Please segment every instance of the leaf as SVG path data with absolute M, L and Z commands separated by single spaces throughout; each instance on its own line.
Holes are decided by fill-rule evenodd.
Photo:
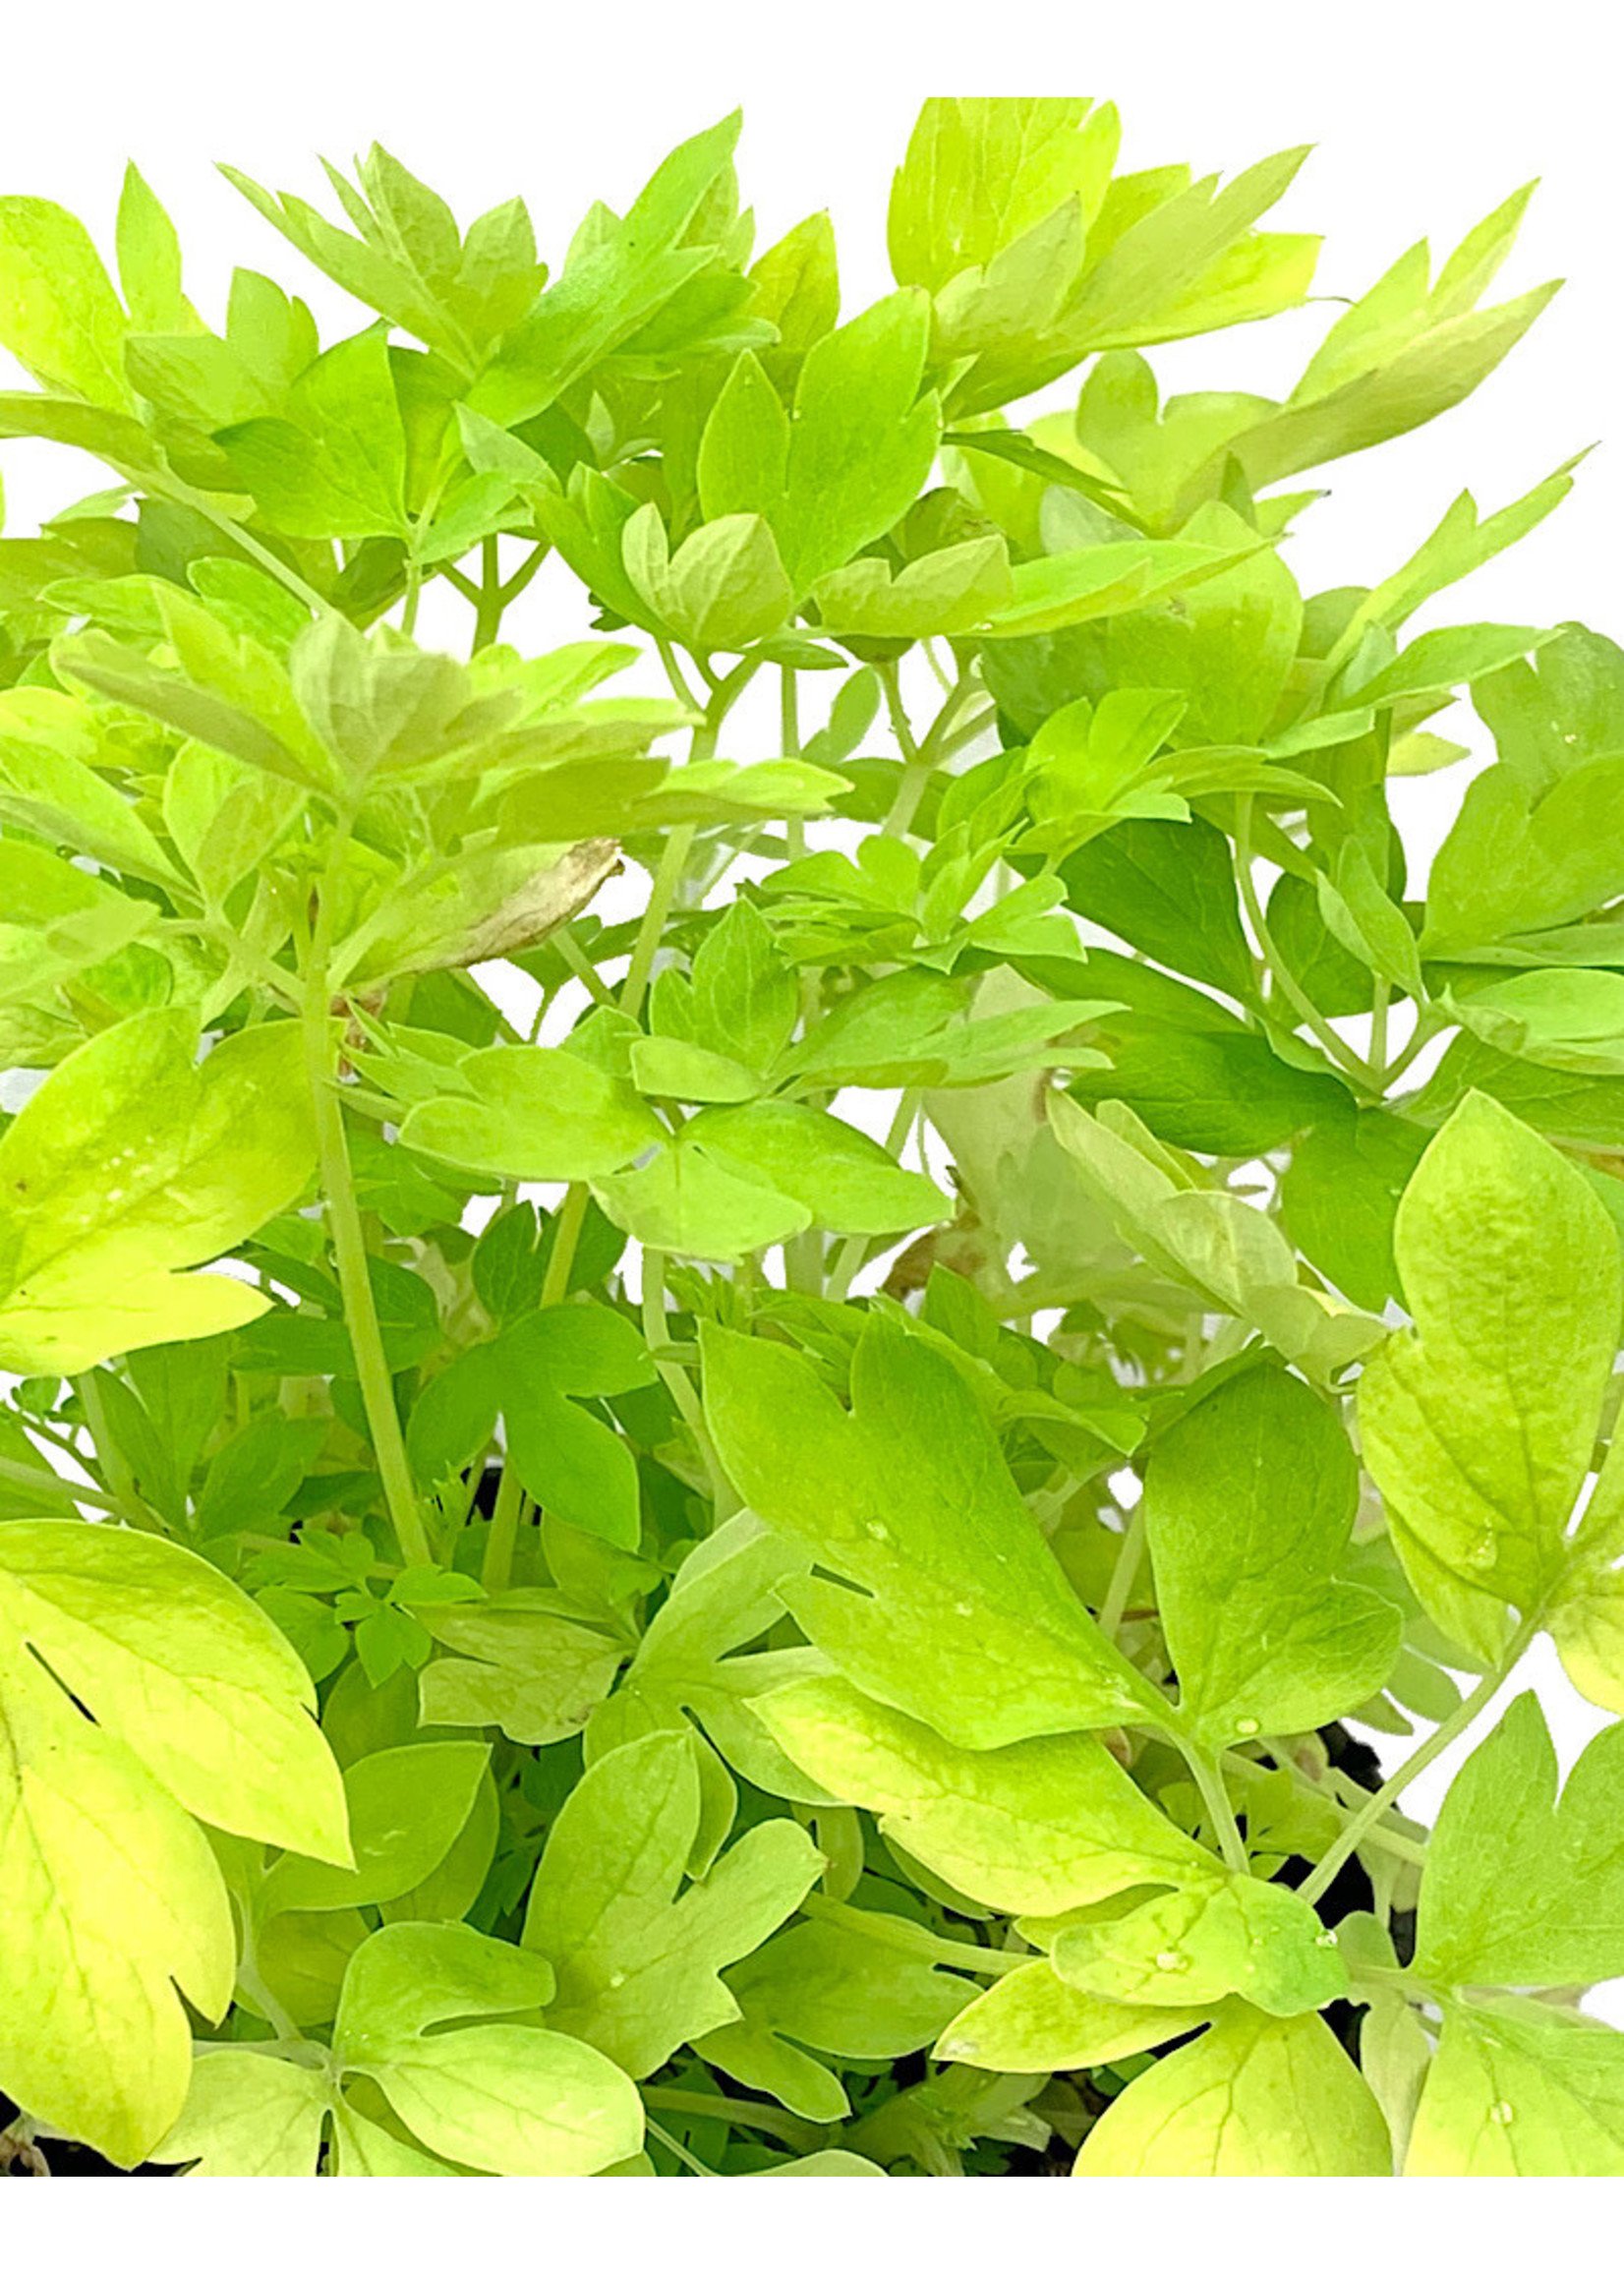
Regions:
M 1216 1750 L 1252 1736 L 1311 1729 L 1351 1710 L 1383 1686 L 1400 1647 L 1401 1615 L 1380 1598 L 1336 1576 L 1349 1546 L 1359 1495 L 1359 1467 L 1337 1415 L 1303 1384 L 1277 1370 L 1257 1368 L 1213 1389 L 1157 1440 L 1146 1471 L 1143 1506 L 1163 1629 L 1180 1683 L 1180 1707 L 1197 1743 Z
M 1060 1980 L 1092 1996 L 1128 2004 L 1185 2007 L 1209 2005 L 1236 1994 L 1267 2013 L 1285 2017 L 1312 2012 L 1348 1991 L 1348 1972 L 1331 1933 L 1323 1929 L 1315 1913 L 1285 1887 L 1232 1874 L 1225 1880 L 1152 1898 L 1119 1918 L 1065 1927 L 1054 1940 L 1049 1959 Z
M 1221 832 L 1197 818 L 1188 823 L 1148 820 L 1127 821 L 1071 854 L 1062 865 L 1068 904 L 1075 912 L 1101 925 L 1152 959 L 1248 1003 L 1256 989 L 1251 957 L 1241 923 L 1231 856 Z
M 704 2037 L 696 2048 L 708 2063 L 754 2090 L 770 2092 L 795 2113 L 819 2123 L 837 2123 L 851 2112 L 848 2098 L 838 2078 L 805 2048 L 860 2063 L 890 2062 L 930 2043 L 972 1994 L 969 1984 L 938 1968 L 953 1947 L 905 1919 L 827 1904 L 815 1916 L 792 1926 L 727 1972 L 725 1984 L 741 2009 L 741 2019 Z
M 1280 2020 L 1237 2005 L 1224 2010 L 1201 2038 L 1154 2063 L 1116 2099 L 1085 2138 L 1075 2166 L 1077 2177 L 1370 2178 L 1391 2176 L 1391 2151 L 1385 2125 L 1366 2084 L 1323 2021 L 1312 2013 Z
M 700 1827 L 701 1786 L 693 1739 L 685 1734 L 656 1732 L 608 1753 L 588 1770 L 557 1815 L 533 1885 L 524 1929 L 524 1946 L 551 1958 L 559 1983 L 552 2023 L 596 2046 L 634 2076 L 652 2073 L 684 2042 L 737 2018 L 739 2008 L 719 1977 L 783 1923 L 822 1870 L 819 1854 L 800 1828 L 782 1818 L 760 1825 L 724 1852 L 703 1881 L 678 1894 Z
M 82 223 L 62 207 L 40 198 L 0 198 L 0 342 L 45 388 L 118 411 L 128 408 L 131 396 L 124 377 L 123 346 L 128 324 L 99 257 Z
M 1594 2019 L 1528 2001 L 1504 1998 L 1449 2006 L 1442 2037 L 1422 2089 L 1405 2168 L 1405 2177 L 1616 2177 L 1624 2175 L 1624 2037 Z
M 927 1176 L 899 1167 L 878 1142 L 840 1119 L 805 1105 L 774 1100 L 705 1111 L 687 1126 L 687 1142 L 702 1145 L 725 1166 L 765 1183 L 806 1211 L 808 1220 L 836 1233 L 881 1235 L 916 1229 L 942 1220 L 949 1212 L 948 1201 Z
M 1624 1840 L 1620 1804 L 1624 1789 L 1624 1731 L 1615 1725 L 1594 1738 L 1574 1766 L 1557 1800 L 1557 1761 L 1537 1697 L 1525 1693 L 1456 1774 L 1428 1844 L 1420 1907 L 1415 1971 L 1429 1982 L 1532 1989 L 1596 1981 L 1624 1972 Z
M 1303 603 L 1293 573 L 1275 552 L 1252 551 L 1233 567 L 1204 580 L 1157 608 L 1134 611 L 1112 618 L 1106 652 L 1117 683 L 1175 690 L 1190 697 L 1185 727 L 1193 739 L 1246 744 L 1259 742 L 1270 727 L 1296 657 L 1303 623 Z M 1253 542 L 1253 531 L 1230 508 L 1214 503 L 1202 507 L 1184 528 L 1183 538 L 1242 551 Z
M 587 2177 L 636 2154 L 643 2139 L 642 2104 L 628 2076 L 570 2035 L 498 2016 L 527 2013 L 550 2000 L 552 1970 L 536 1955 L 458 1925 L 402 1922 L 371 1936 L 351 1962 L 333 2034 L 338 2064 L 373 2079 L 410 2129 L 437 2154 L 478 2171 L 520 2177 Z
M 10 822 L 113 868 L 121 874 L 168 883 L 174 876 L 173 866 L 132 802 L 95 769 L 108 755 L 87 707 L 55 689 L 16 686 L 0 694 L 0 812 Z
M 773 1740 L 752 1708 L 757 1697 L 802 1669 L 794 1653 L 750 1653 L 747 1648 L 781 1621 L 784 1609 L 774 1589 L 784 1579 L 805 1574 L 811 1557 L 796 1545 L 768 1530 L 748 1511 L 739 1511 L 694 1547 L 685 1559 L 645 1632 L 622 1684 L 594 1718 L 588 1732 L 588 1758 L 654 1729 L 684 1730 L 691 1715 L 734 1771 L 765 1790 L 813 1805 L 825 1797 L 823 1786 L 800 1776 Z
M 1012 1481 L 982 1408 L 953 1363 L 917 1338 L 876 1319 L 863 1330 L 852 1360 L 852 1411 L 844 1412 L 810 1363 L 783 1346 L 707 1327 L 702 1332 L 707 1418 L 720 1457 L 749 1505 L 766 1522 L 805 1545 L 834 1577 L 790 1582 L 780 1590 L 808 1638 L 872 1696 L 930 1724 L 955 1743 L 983 1748 L 1045 1733 L 1165 1718 L 1163 1702 L 1104 1638 L 1069 1586 Z
M 770 526 L 758 513 L 729 514 L 708 522 L 689 535 L 672 555 L 659 508 L 651 502 L 638 510 L 626 524 L 621 545 L 627 573 L 653 615 L 689 650 L 709 654 L 719 649 L 739 652 L 779 630 L 790 612 L 792 597 Z
M 1209 2016 L 1199 2008 L 1128 2006 L 1085 1993 L 1063 1981 L 1047 1959 L 1037 1959 L 1001 1977 L 949 2024 L 936 2048 L 936 2057 L 997 2071 L 1035 2074 L 1100 2066 L 1155 2047 L 1199 2026 Z
M 1011 574 L 1011 599 L 989 616 L 985 633 L 996 639 L 1026 638 L 1120 614 L 1225 572 L 1238 557 L 1237 547 L 1180 540 L 1156 541 L 1132 539 L 1070 550 L 1016 564 Z M 1256 552 L 1256 542 L 1249 542 L 1242 551 Z
M 186 1270 L 227 1251 L 301 1196 L 315 1165 L 315 1137 L 299 1027 L 284 1020 L 221 1040 L 198 1066 L 196 1020 L 186 1010 L 141 1012 L 75 1050 L 33 1096 L 0 1141 L 0 1362 L 25 1372 L 77 1372 L 129 1348 L 217 1333 L 259 1316 L 266 1297 L 239 1279 Z
M 758 513 L 771 525 L 792 593 L 798 598 L 888 531 L 915 500 L 936 453 L 942 425 L 935 396 L 919 397 L 929 337 L 929 303 L 916 291 L 900 291 L 879 302 L 845 325 L 819 338 L 806 353 L 787 419 L 758 367 L 742 360 L 716 401 L 699 447 L 701 498 L 707 517 Z
M 1381 1338 L 1379 1322 L 1302 1284 L 1294 1252 L 1275 1223 L 1234 1193 L 1180 1184 L 1170 1172 L 1153 1141 L 1127 1108 L 1108 1102 L 1091 1118 L 1069 1099 L 1051 1092 L 1048 1102 L 1049 1122 L 1083 1185 L 1137 1254 L 1172 1280 L 1197 1292 L 1207 1304 L 1254 1325 L 1281 1354 L 1316 1379 L 1329 1380 Z
M 330 1911 L 385 1902 L 415 1890 L 443 1859 L 468 1819 L 490 1755 L 485 1745 L 448 1741 L 403 1746 L 367 1755 L 344 1772 L 344 1791 L 354 1856 L 353 1867 L 295 1855 L 280 1859 L 266 1876 L 261 1899 L 266 1911 Z
M 424 1722 L 436 1726 L 497 1726 L 517 1743 L 538 1746 L 554 1744 L 578 1731 L 607 1694 L 626 1654 L 622 1644 L 535 1604 L 523 1591 L 512 1591 L 488 1603 L 425 1606 L 414 1615 L 456 1656 L 437 1659 L 424 1669 L 420 1682 Z
M 1610 824 L 1624 790 L 1624 758 L 1615 753 L 1577 767 L 1537 791 L 1507 765 L 1492 766 L 1469 785 L 1458 815 L 1432 864 L 1421 952 L 1435 958 L 1578 919 L 1624 889 L 1624 869 Z
M 894 177 L 888 218 L 888 246 L 897 281 L 937 290 L 966 269 L 983 266 L 1067 201 L 1076 199 L 1084 226 L 1091 221 L 1104 194 L 1115 148 L 1114 113 L 1109 105 L 1097 108 L 1081 97 L 932 97 L 920 109 L 902 165 Z
M 1415 1326 L 1391 1337 L 1367 1364 L 1360 1385 L 1359 1409 L 1365 1463 L 1387 1501 L 1395 1543 L 1429 1613 L 1457 1639 L 1498 1655 L 1503 1603 L 1529 1615 L 1540 1603 L 1561 1569 L 1566 1530 L 1592 1458 L 1602 1391 L 1612 1369 L 1623 1292 L 1617 1244 L 1606 1212 L 1578 1171 L 1499 1105 L 1473 1093 L 1432 1140 L 1398 1206 L 1394 1250 Z M 1440 1589 L 1425 1584 L 1434 1563 L 1447 1575 Z
M 372 537 L 410 537 L 405 503 L 406 446 L 384 326 L 375 326 L 333 346 L 302 372 L 286 395 L 285 415 L 224 427 L 217 437 L 239 480 L 275 527 L 296 538 L 360 540 Z
M 227 2045 L 203 2048 L 193 2063 L 189 2093 L 180 2118 L 152 2152 L 152 2162 L 193 2167 L 187 2176 L 204 2178 L 309 2179 L 316 2171 L 328 2106 L 328 2090 L 322 2074 L 253 2048 Z
M 425 1481 L 438 1483 L 473 1463 L 493 1433 L 498 1410 L 505 1421 L 505 1452 L 526 1491 L 562 1520 L 625 1549 L 636 1549 L 641 1528 L 638 1480 L 631 1448 L 604 1420 L 581 1403 L 652 1386 L 656 1377 L 642 1338 L 630 1321 L 603 1305 L 553 1305 L 514 1321 L 495 1341 L 467 1350 L 430 1383 L 413 1411 L 407 1445 Z
M 0 1525 L 0 1721 L 6 1770 L 0 1780 L 0 1896 L 13 1927 L 0 1967 L 0 2086 L 44 2122 L 127 2164 L 139 2162 L 178 2116 L 187 2088 L 191 2031 L 172 1983 L 202 2012 L 219 2018 L 231 1997 L 236 1952 L 227 1895 L 208 1844 L 193 1819 L 337 1862 L 348 1852 L 338 1773 L 309 1713 L 315 1696 L 299 1660 L 260 1610 L 208 1565 L 167 1541 L 103 1525 L 46 1519 Z
M 1173 1826 L 1095 1738 L 1078 1733 L 1031 1738 L 990 1750 L 964 1750 L 872 1700 L 846 1681 L 822 1676 L 768 1692 L 755 1709 L 790 1759 L 836 1797 L 876 1813 L 885 1832 L 958 1893 L 1002 1909 L 1053 1915 L 1146 1884 L 1195 1884 L 1218 1871 L 1217 1862 Z
M 463 1057 L 454 1071 L 459 1089 L 413 1106 L 402 1126 L 402 1142 L 458 1165 L 530 1181 L 597 1179 L 617 1170 L 664 1137 L 664 1126 L 631 1088 L 571 1050 L 497 1046 Z
M 970 539 L 922 555 L 894 572 L 889 561 L 867 554 L 820 579 L 812 591 L 823 629 L 834 634 L 907 641 L 966 632 L 980 624 L 1011 596 L 1011 575 L 1005 541 L 996 536 Z

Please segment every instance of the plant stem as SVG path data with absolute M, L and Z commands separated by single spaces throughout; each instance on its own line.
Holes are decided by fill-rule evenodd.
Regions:
M 1231 1870 L 1242 1876 L 1249 1876 L 1250 1864 L 1227 1791 L 1219 1764 L 1199 1747 L 1181 1743 L 1179 1748 L 1189 1768 L 1217 1837 L 1224 1860 Z
M 371 1281 L 365 1238 L 349 1156 L 335 1068 L 327 976 L 336 883 L 353 826 L 353 815 L 339 820 L 322 878 L 309 959 L 303 1024 L 307 1071 L 312 1095 L 321 1185 L 325 1195 L 346 1324 L 357 1366 L 358 1379 L 389 1513 L 404 1563 L 428 1565 L 434 1560 L 407 1456 Z
M 678 889 L 696 832 L 694 824 L 673 828 L 666 841 L 619 997 L 620 1008 L 633 1018 L 639 1017 L 664 929 Z
M 1495 1698 L 1539 1630 L 1540 1620 L 1537 1612 L 1525 1619 L 1504 1659 L 1470 1691 L 1458 1707 L 1352 1817 L 1299 1891 L 1305 1900 L 1314 1902 L 1326 1890 L 1363 1838 L 1412 1781 L 1454 1743 Z
M 1285 997 L 1303 1025 L 1306 1025 L 1335 1064 L 1361 1086 L 1380 1093 L 1382 1079 L 1344 1041 L 1314 1005 L 1282 959 L 1264 916 L 1253 876 L 1250 837 L 1252 802 L 1249 794 L 1238 798 L 1239 822 L 1236 840 L 1236 875 L 1244 906 L 1254 937 L 1279 993 Z
M 1115 1640 L 1141 1564 L 1145 1536 L 1143 1498 L 1132 1510 L 1115 1560 L 1106 1598 L 1099 1614 L 1098 1623 L 1103 1636 Z
M 826 2128 L 770 2106 L 721 2095 L 666 2087 L 644 2086 L 642 2095 L 647 2105 L 669 2113 L 726 2120 L 776 2136 L 801 2153 L 812 2152 L 824 2143 Z
M 15 1485 L 31 1492 L 40 1491 L 98 1507 L 110 1513 L 123 1513 L 120 1502 L 111 1495 L 87 1484 L 82 1486 L 58 1475 L 35 1472 L 23 1463 L 0 1459 L 0 1483 Z
M 494 535 L 489 535 L 481 543 L 481 573 L 471 652 L 476 655 L 494 642 L 498 633 L 506 600 L 499 573 L 498 541 Z
M 489 1594 L 496 1595 L 505 1591 L 511 1583 L 513 1560 L 525 1496 L 512 1461 L 510 1448 L 504 1446 L 502 1470 L 491 1522 L 486 1541 L 482 1565 L 482 1582 Z
M 567 1295 L 570 1274 L 590 1195 L 586 1183 L 576 1183 L 569 1186 L 555 1221 L 556 1227 L 545 1273 L 541 1295 L 541 1308 L 549 1308 L 562 1302 Z
M 645 2113 L 646 2129 L 651 2133 L 695 2176 L 709 2178 L 720 2176 L 696 2157 L 684 2144 L 657 2122 L 653 2116 Z
M 874 1236 L 859 1233 L 848 1236 L 836 1254 L 824 1291 L 831 1301 L 844 1302 L 852 1279 L 863 1264 Z M 917 1091 L 905 1089 L 899 1100 L 884 1141 L 887 1150 L 896 1158 L 899 1156 L 918 1113 L 919 1099 Z

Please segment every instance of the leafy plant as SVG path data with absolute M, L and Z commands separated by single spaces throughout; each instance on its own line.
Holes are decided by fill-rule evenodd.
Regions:
M 1109 104 L 955 97 L 925 105 L 890 204 L 894 293 L 847 315 L 823 215 L 756 255 L 725 120 L 670 153 L 624 215 L 595 204 L 551 268 L 517 200 L 468 224 L 383 150 L 328 178 L 338 214 L 231 176 L 258 213 L 363 313 L 325 347 L 302 299 L 242 268 L 216 327 L 188 299 L 173 225 L 132 168 L 108 270 L 79 220 L 38 199 L 0 199 L 0 339 L 37 383 L 0 396 L 0 430 L 101 461 L 101 487 L 0 548 L 0 1022 L 13 1113 L 0 1157 L 0 2084 L 20 2106 L 9 2140 L 224 2174 L 1624 2174 L 1624 2041 L 1579 2002 L 1624 1968 L 1624 1752 L 1609 1725 L 1562 1783 L 1537 1700 L 1501 1697 L 1540 1634 L 1594 1706 L 1624 1712 L 1624 1472 L 1615 1372 L 1624 1306 L 1624 651 L 1585 627 L 1413 620 L 1559 503 L 1577 461 L 1486 515 L 1463 495 L 1379 584 L 1303 595 L 1288 560 L 1318 471 L 1442 414 L 1494 371 L 1550 292 L 1487 301 L 1527 196 L 1515 194 L 1435 269 L 1420 244 L 1339 310 L 1292 392 L 1159 395 L 1154 348 L 1303 305 L 1318 240 L 1260 227 L 1299 170 L 1292 150 L 1229 179 L 1121 168 Z M 1402 786 L 1466 757 L 1445 729 L 1464 691 L 1492 739 L 1421 891 L 1407 875 Z M 1480 1732 L 1430 1831 L 1403 1813 L 1410 1782 L 1471 1727 Z M 1382 1734 L 1399 1765 L 1382 1781 L 1346 1722 Z

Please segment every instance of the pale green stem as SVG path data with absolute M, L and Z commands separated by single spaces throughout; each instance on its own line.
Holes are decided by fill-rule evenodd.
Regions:
M 327 975 L 336 883 L 353 822 L 347 818 L 337 827 L 322 881 L 309 962 L 303 1021 L 307 1071 L 313 1102 L 321 1182 L 326 1201 L 346 1325 L 357 1365 L 358 1379 L 391 1521 L 405 1563 L 427 1565 L 433 1556 L 406 1452 L 371 1282 L 364 1230 L 355 1192 L 335 1069 Z
M 1109 1639 L 1116 1638 L 1141 1564 L 1146 1534 L 1142 1498 L 1131 1514 L 1114 1562 L 1106 1598 L 1099 1614 L 1100 1631 Z
M 567 1294 L 570 1274 L 590 1195 L 585 1182 L 569 1185 L 556 1220 L 556 1228 L 545 1274 L 541 1295 L 541 1308 L 549 1308 L 564 1301 Z
M 1253 874 L 1249 836 L 1251 803 L 1249 795 L 1238 799 L 1240 819 L 1236 845 L 1236 875 L 1246 912 L 1260 951 L 1279 992 L 1285 997 L 1302 1023 L 1309 1028 L 1333 1062 L 1363 1087 L 1380 1092 L 1383 1081 L 1339 1035 L 1314 1005 L 1281 957 L 1264 916 Z
M 844 1301 L 852 1279 L 863 1264 L 875 1235 L 855 1234 L 847 1237 L 837 1254 L 827 1279 L 826 1293 L 831 1301 Z M 887 1150 L 896 1159 L 903 1148 L 918 1112 L 919 1098 L 917 1091 L 907 1090 L 902 1093 L 884 1141 Z
M 1189 1769 L 1215 1832 L 1224 1860 L 1231 1870 L 1242 1876 L 1249 1875 L 1250 1864 L 1225 1785 L 1220 1766 L 1198 1746 L 1180 1743 L 1179 1748 Z
M 510 1447 L 504 1447 L 502 1471 L 485 1545 L 482 1567 L 482 1582 L 489 1594 L 497 1595 L 505 1591 L 511 1583 L 514 1555 L 525 1496 L 512 1460 Z
M 1412 1782 L 1464 1733 L 1498 1694 L 1539 1630 L 1539 1616 L 1533 1613 L 1520 1627 L 1504 1660 L 1479 1680 L 1458 1707 L 1352 1817 L 1299 1891 L 1305 1901 L 1314 1902 L 1326 1890 L 1368 1833 Z

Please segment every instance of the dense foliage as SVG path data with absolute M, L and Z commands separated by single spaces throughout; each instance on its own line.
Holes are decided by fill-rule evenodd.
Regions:
M 0 434 L 65 444 L 102 486 L 0 550 L 0 1020 L 11 1101 L 0 1173 L 0 2085 L 21 2108 L 12 2140 L 252 2174 L 1624 2172 L 1624 2038 L 1580 2013 L 1581 1988 L 1624 1971 L 1624 1738 L 1609 1726 L 1559 1787 L 1538 1704 L 1497 1694 L 1541 1633 L 1595 1705 L 1624 1711 L 1624 1459 L 1608 1447 L 1624 1289 L 1624 653 L 1586 629 L 1410 619 L 1559 503 L 1571 467 L 1485 517 L 1463 496 L 1378 586 L 1302 594 L 1287 558 L 1318 470 L 1445 412 L 1494 370 L 1549 292 L 1483 305 L 1526 202 L 1513 196 L 1434 271 L 1422 244 L 1334 312 L 1291 394 L 1160 394 L 1147 349 L 1302 306 L 1318 241 L 1260 229 L 1303 153 L 1219 179 L 1119 168 L 1112 108 L 1054 98 L 930 102 L 895 179 L 891 295 L 842 321 L 832 230 L 818 214 L 756 257 L 726 121 L 672 152 L 624 215 L 595 204 L 550 274 L 517 200 L 463 228 L 385 151 L 329 180 L 340 217 L 232 176 L 260 215 L 367 316 L 324 348 L 306 303 L 243 268 L 218 330 L 187 299 L 174 228 L 132 169 L 109 274 L 78 220 L 38 199 L 0 199 L 0 338 L 38 385 L 0 395 Z M 1466 689 L 1493 743 L 1417 898 L 1389 789 L 1467 755 L 1427 725 Z M 1479 1715 L 1485 1728 L 1429 1834 L 1398 1805 L 1410 1778 Z M 1404 1765 L 1375 1792 L 1343 1720 L 1387 1733 Z M 579 637 L 538 655 L 518 633 L 567 603 Z

